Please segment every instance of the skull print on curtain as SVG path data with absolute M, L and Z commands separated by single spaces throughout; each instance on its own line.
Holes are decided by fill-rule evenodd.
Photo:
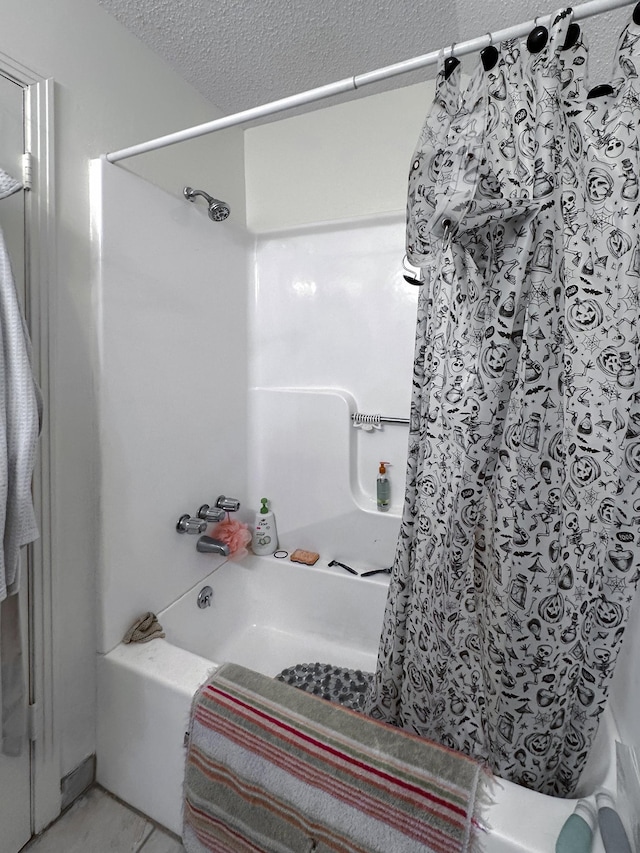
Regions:
M 502 43 L 496 65 L 487 72 L 480 64 L 463 90 L 458 69 L 447 79 L 439 72 L 435 101 L 427 118 L 410 168 L 406 255 L 424 277 L 418 310 L 405 508 L 391 580 L 376 672 L 366 708 L 372 715 L 488 761 L 498 775 L 548 794 L 571 796 L 595 736 L 639 575 L 640 457 L 640 403 L 638 318 L 640 271 L 639 189 L 640 27 L 630 22 L 619 41 L 611 97 L 587 99 L 587 48 L 582 40 L 563 51 L 570 12 L 558 13 L 546 48 L 534 55 L 516 41 Z

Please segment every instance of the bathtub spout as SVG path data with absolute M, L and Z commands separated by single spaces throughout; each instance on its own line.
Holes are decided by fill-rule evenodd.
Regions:
M 226 556 L 230 554 L 229 546 L 225 543 L 205 535 L 199 538 L 196 547 L 197 551 L 202 553 L 215 554 Z

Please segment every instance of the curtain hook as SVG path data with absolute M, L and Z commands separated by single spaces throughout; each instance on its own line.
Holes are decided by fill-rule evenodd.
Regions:
M 448 79 L 452 72 L 460 65 L 460 61 L 457 57 L 453 56 L 453 52 L 455 48 L 455 43 L 452 44 L 449 55 L 444 63 L 444 73 L 445 79 Z
M 453 56 L 453 52 L 455 48 L 456 43 L 453 43 L 450 49 L 449 55 L 444 63 L 444 73 L 445 79 L 448 79 L 452 72 L 460 65 L 460 61 L 457 57 Z
M 539 16 L 534 19 L 534 26 L 529 35 L 526 42 L 527 48 L 531 54 L 536 54 L 542 51 L 546 45 L 548 40 L 548 29 L 542 25 L 538 25 Z
M 576 45 L 580 37 L 581 32 L 580 25 L 572 20 L 568 27 L 566 38 L 561 50 L 568 50 Z
M 485 71 L 489 71 L 494 68 L 498 60 L 499 55 L 497 50 L 492 43 L 494 38 L 492 33 L 488 32 L 487 34 L 489 38 L 489 45 L 482 49 L 480 53 L 481 60 Z

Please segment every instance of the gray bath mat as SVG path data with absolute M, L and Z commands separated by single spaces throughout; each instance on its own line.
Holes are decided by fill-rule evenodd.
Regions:
M 314 663 L 301 663 L 285 669 L 277 675 L 276 679 L 332 702 L 342 705 L 352 710 L 362 712 L 364 708 L 367 693 L 373 677 L 371 673 L 316 662 Z

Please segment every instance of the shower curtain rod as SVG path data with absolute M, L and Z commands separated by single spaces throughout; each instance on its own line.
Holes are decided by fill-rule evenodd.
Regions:
M 354 76 L 236 113 L 142 143 L 106 154 L 106 160 L 112 163 L 191 139 L 324 99 L 331 96 L 355 90 L 376 82 L 435 64 L 443 51 L 437 50 L 426 54 L 369 72 Z M 478 51 L 494 43 L 526 36 L 535 25 L 550 25 L 552 13 L 518 25 L 491 33 L 444 48 L 444 55 L 458 57 Z M 628 5 L 632 5 L 638 0 L 590 0 L 573 9 L 572 20 L 577 21 Z

